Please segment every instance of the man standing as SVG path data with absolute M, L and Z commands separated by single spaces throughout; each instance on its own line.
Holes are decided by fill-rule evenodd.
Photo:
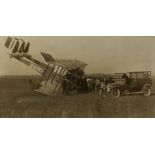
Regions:
M 126 73 L 123 73 L 122 78 L 123 79 L 125 80 L 125 88 L 128 89 L 129 82 L 129 78 Z
M 95 91 L 98 91 L 100 87 L 101 83 L 102 82 L 98 79 L 96 79 L 95 84 Z

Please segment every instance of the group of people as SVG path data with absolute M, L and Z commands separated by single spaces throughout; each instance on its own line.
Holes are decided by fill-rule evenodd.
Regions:
M 125 89 L 128 90 L 129 88 L 130 83 L 130 79 L 126 73 L 123 73 L 119 80 L 119 81 L 117 81 L 114 77 L 110 76 L 106 76 L 101 78 L 87 78 L 88 90 L 89 91 L 98 91 L 102 89 L 103 90 L 106 92 L 110 92 L 111 90 L 111 84 L 116 82 L 119 82 L 120 83 L 120 79 L 122 79 L 121 81 L 123 82 L 122 84 Z
M 86 77 L 82 71 L 83 70 L 78 69 L 76 70 L 72 70 L 72 72 L 68 72 L 64 78 L 63 83 L 62 81 L 62 86 L 63 94 L 67 94 L 68 96 L 71 92 L 78 93 L 76 94 L 81 93 L 86 93 L 94 91 L 99 91 L 102 86 L 107 86 L 108 84 L 113 82 L 113 78 L 111 77 L 96 78 L 92 77 Z
M 76 70 L 72 70 L 68 71 L 68 72 L 65 76 L 62 82 L 62 86 L 63 94 L 67 94 L 67 95 L 71 93 L 69 92 L 79 93 L 83 93 L 88 91 L 88 87 L 86 78 L 84 74 L 83 70 L 79 69 L 74 69 Z
M 102 89 L 103 91 L 103 88 L 106 92 L 110 92 L 110 85 L 115 82 L 115 79 L 111 76 L 106 76 L 99 78 L 91 77 L 87 77 L 85 76 L 83 71 L 79 69 L 75 69 L 77 70 L 72 70 L 72 71 L 67 73 L 62 83 L 63 94 L 67 94 L 67 95 L 74 91 L 76 93 L 85 93 L 94 91 L 98 91 Z M 126 73 L 122 74 L 122 79 L 124 79 L 124 86 L 125 86 L 127 90 L 130 80 L 126 74 L 124 74 Z
M 99 91 L 101 87 L 107 87 L 107 85 L 115 81 L 113 79 L 112 77 L 95 78 L 89 78 L 91 77 L 87 78 L 88 88 L 89 91 Z

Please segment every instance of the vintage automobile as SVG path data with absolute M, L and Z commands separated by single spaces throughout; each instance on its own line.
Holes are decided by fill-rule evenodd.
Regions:
M 120 79 L 113 83 L 111 83 L 110 88 L 111 92 L 113 95 L 114 96 L 118 98 L 119 97 L 122 95 L 136 94 L 140 94 L 141 93 L 145 95 L 143 96 L 150 96 L 151 94 L 152 86 L 151 71 L 141 71 L 137 72 L 129 72 L 125 74 L 128 78 L 123 80 L 122 75 Z

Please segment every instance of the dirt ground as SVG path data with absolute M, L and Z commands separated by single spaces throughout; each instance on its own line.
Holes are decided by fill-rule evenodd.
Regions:
M 138 95 L 124 96 L 118 99 L 111 96 L 110 95 L 106 97 L 101 95 L 97 92 L 90 93 L 86 94 L 65 96 L 61 94 L 49 97 L 42 94 L 36 92 L 32 92 L 28 82 L 31 77 L 21 77 L 0 77 L 0 117 L 8 117 L 32 118 L 41 117 L 45 118 L 58 117 L 58 118 L 65 117 L 76 118 L 74 117 L 83 118 L 83 117 L 90 118 L 102 117 L 105 118 L 117 118 L 124 117 L 122 118 L 131 117 L 155 117 L 155 94 L 149 97 L 145 97 L 142 95 Z

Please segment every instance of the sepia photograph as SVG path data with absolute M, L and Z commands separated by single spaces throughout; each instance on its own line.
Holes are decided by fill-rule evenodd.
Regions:
M 0 117 L 19 118 L 103 118 L 131 118 L 135 117 L 140 118 L 155 117 L 155 53 L 155 37 L 144 37 L 106 36 L 35 36 L 2 36 L 0 39 L 1 62 L 0 60 Z
M 154 19 L 155 11 L 154 7 L 155 5 L 155 0 L 62 0 L 12 0 L 1 0 L 0 3 L 0 109 L 0 154 L 5 155 L 102 155 L 154 155 L 155 123 L 154 124 L 155 112 L 155 23 Z

